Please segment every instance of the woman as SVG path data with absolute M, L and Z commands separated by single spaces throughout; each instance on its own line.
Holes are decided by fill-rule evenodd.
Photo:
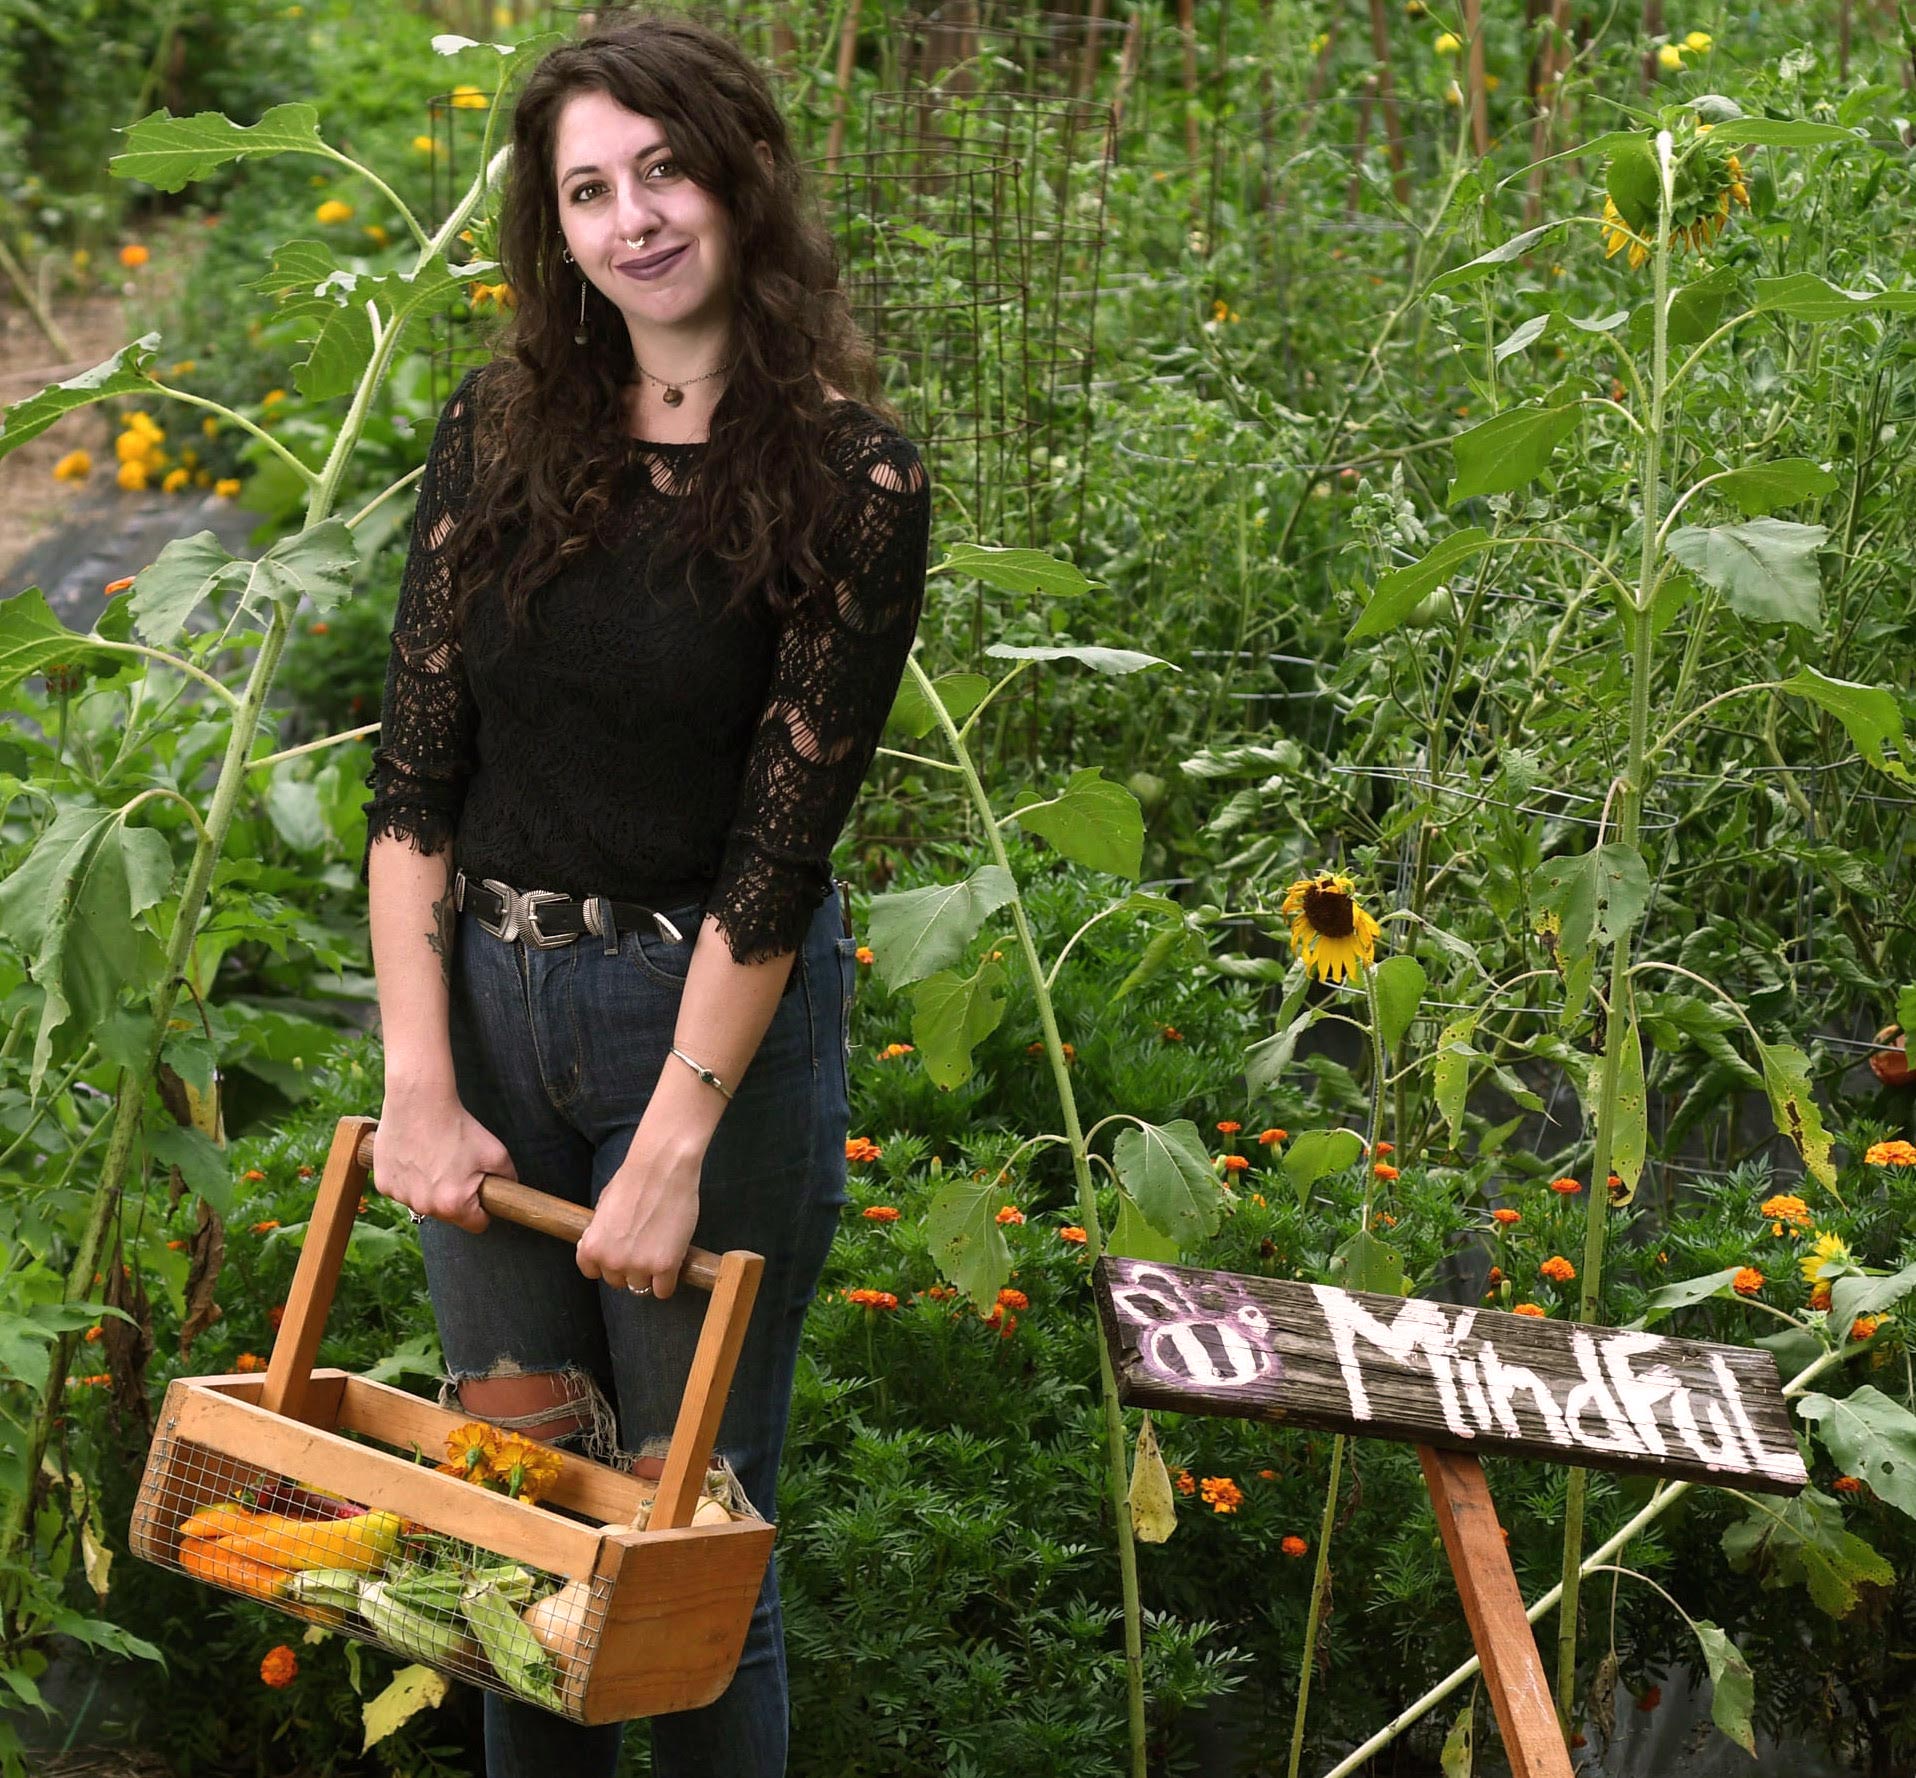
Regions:
M 366 873 L 386 1059 L 377 1185 L 414 1212 L 449 1374 L 441 1399 L 477 1416 L 657 1474 L 705 1302 L 673 1285 L 687 1246 L 753 1248 L 767 1263 L 718 1442 L 759 1513 L 771 1519 L 799 1333 L 844 1200 L 845 1030 L 855 959 L 828 858 L 874 750 L 914 635 L 925 579 L 930 491 L 918 453 L 869 405 L 873 363 L 837 290 L 830 241 L 806 215 L 792 145 L 764 79 L 733 43 L 688 21 L 649 18 L 608 24 L 540 61 L 517 100 L 499 256 L 518 303 L 498 358 L 463 381 L 441 415 L 420 493 L 395 625 L 368 818 Z M 766 1778 L 785 1769 L 787 1697 L 775 1569 L 768 1572 L 736 1677 L 715 1705 L 653 1720 L 656 1772 Z M 612 1773 L 622 1727 L 587 1729 L 489 1693 L 485 1702 L 489 1778 Z M 484 1216 L 476 1186 L 493 1171 L 592 1207 L 578 1250 Z

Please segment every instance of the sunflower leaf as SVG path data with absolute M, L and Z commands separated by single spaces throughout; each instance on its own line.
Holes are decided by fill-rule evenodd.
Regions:
M 1378 964 L 1372 974 L 1377 1001 L 1381 1039 L 1385 1050 L 1394 1054 L 1414 1021 L 1428 984 L 1427 975 L 1415 958 L 1408 955 L 1398 955 Z
M 1633 133 L 1613 147 L 1606 175 L 1606 191 L 1620 216 L 1633 232 L 1648 239 L 1654 235 L 1662 186 L 1657 162 L 1647 137 Z
M 1427 288 L 1426 295 L 1434 295 L 1478 280 L 1490 274 L 1497 266 L 1513 262 L 1539 245 L 1545 238 L 1556 235 L 1567 225 L 1563 219 L 1522 232 L 1476 258 L 1438 274 Z
M 1613 1209 L 1627 1206 L 1633 1199 L 1643 1168 L 1647 1146 L 1647 1101 L 1642 1046 L 1636 1022 L 1632 1017 L 1624 1031 L 1619 1059 L 1619 1074 L 1610 1166 L 1623 1185 L 1609 1198 Z
M 985 919 L 1016 896 L 1017 886 L 1009 871 L 987 864 L 963 882 L 875 896 L 871 904 L 869 938 L 879 979 L 894 988 L 918 981 L 956 962 Z
M 1344 1129 L 1306 1131 L 1290 1142 L 1283 1157 L 1283 1167 L 1300 1207 L 1305 1202 L 1311 1187 L 1320 1178 L 1353 1165 L 1363 1151 L 1363 1142 L 1356 1132 Z
M 1487 531 L 1472 526 L 1442 539 L 1419 562 L 1380 576 L 1362 613 L 1346 636 L 1349 643 L 1386 633 L 1395 628 L 1458 566 L 1492 541 Z
M 1393 1296 L 1408 1294 L 1408 1283 L 1398 1254 L 1383 1241 L 1364 1230 L 1358 1230 L 1344 1241 L 1332 1256 L 1329 1267 L 1330 1281 L 1342 1290 L 1364 1291 Z
M 1797 273 L 1775 278 L 1755 280 L 1755 309 L 1777 311 L 1810 320 L 1842 319 L 1866 309 L 1879 308 L 1900 312 L 1916 311 L 1916 290 L 1854 291 L 1839 288 L 1810 273 Z
M 1895 1570 L 1871 1545 L 1847 1529 L 1840 1504 L 1812 1487 L 1786 1503 L 1753 1502 L 1750 1517 L 1725 1529 L 1720 1543 L 1733 1569 L 1743 1573 L 1756 1566 L 1766 1589 L 1801 1582 L 1807 1586 L 1815 1603 L 1828 1615 L 1841 1619 L 1855 1610 L 1862 1585 L 1889 1587 L 1896 1582 Z
M 1142 1123 L 1119 1134 L 1113 1146 L 1113 1161 L 1119 1180 L 1153 1229 L 1185 1246 L 1216 1231 L 1222 1210 L 1222 1191 L 1196 1125 L 1186 1118 L 1161 1126 Z
M 962 543 L 954 546 L 933 572 L 947 572 L 977 579 L 1000 591 L 1069 598 L 1086 592 L 1092 584 L 1075 565 L 1036 549 Z
M 1582 958 L 1599 944 L 1614 944 L 1635 927 L 1647 907 L 1651 887 L 1647 866 L 1638 850 L 1622 842 L 1609 842 L 1584 854 L 1548 860 L 1539 868 L 1536 901 L 1540 908 L 1557 913 L 1560 919 L 1560 949 L 1567 960 Z
M 924 1226 L 928 1248 L 940 1270 L 982 1312 L 988 1312 L 1011 1275 L 1011 1253 L 995 1217 L 1005 1194 L 995 1179 L 976 1181 L 961 1173 L 950 1175 L 931 1200 Z
M 1797 1404 L 1797 1413 L 1816 1428 L 1817 1436 L 1844 1471 L 1863 1480 L 1882 1500 L 1916 1518 L 1916 1416 L 1891 1397 L 1866 1384 L 1841 1399 L 1817 1393 L 1806 1395 Z
M 1000 1023 L 1006 1006 L 1000 990 L 1005 976 L 1003 965 L 986 960 L 969 978 L 947 969 L 937 972 L 914 985 L 912 1031 L 922 1064 L 936 1085 L 949 1091 L 963 1083 L 973 1073 L 973 1051 Z
M 1902 714 L 1893 693 L 1888 689 L 1838 680 L 1805 665 L 1781 685 L 1783 689 L 1837 715 L 1858 749 L 1872 766 L 1906 783 L 1916 782 L 1916 776 L 1902 760 L 1889 757 L 1886 744 L 1906 757 L 1911 751 L 1905 738 Z
M 1112 1256 L 1153 1262 L 1176 1263 L 1182 1254 L 1177 1242 L 1157 1232 L 1149 1223 L 1129 1195 L 1120 1190 L 1114 1229 L 1107 1241 L 1105 1251 Z
M 1014 811 L 1019 824 L 1048 842 L 1061 855 L 1089 868 L 1134 879 L 1140 872 L 1144 828 L 1142 810 L 1136 796 L 1125 786 L 1102 779 L 1100 766 L 1075 770 L 1064 789 L 1049 799 L 1032 801 Z
M 1695 1620 L 1692 1626 L 1702 1646 L 1713 1685 L 1711 1711 L 1714 1724 L 1753 1757 L 1757 1752 L 1751 1722 L 1754 1699 L 1754 1677 L 1748 1663 L 1726 1633 L 1708 1620 Z
M 1175 1528 L 1175 1502 L 1170 1475 L 1161 1455 L 1150 1414 L 1146 1412 L 1138 1435 L 1134 1465 L 1128 1496 L 1134 1534 L 1143 1542 L 1162 1543 L 1168 1540 Z
M 1514 491 L 1541 475 L 1557 445 L 1581 424 L 1582 405 L 1573 398 L 1558 405 L 1526 406 L 1509 409 L 1454 437 L 1450 443 L 1458 468 L 1445 499 L 1449 507 L 1474 496 Z
M 1434 1056 L 1434 1086 L 1437 1108 L 1449 1127 L 1451 1149 L 1460 1143 L 1467 1098 L 1470 1064 L 1479 1054 L 1471 1044 L 1478 1014 L 1470 1011 L 1449 1023 L 1439 1037 Z
M 1791 1138 L 1811 1175 L 1827 1189 L 1835 1189 L 1836 1173 L 1831 1160 L 1831 1139 L 1823 1125 L 1811 1088 L 1808 1057 L 1792 1045 L 1770 1045 L 1757 1039 L 1760 1064 L 1777 1127 Z
M 136 178 L 162 191 L 174 192 L 229 162 L 253 155 L 289 152 L 324 153 L 317 108 L 306 103 L 284 103 L 270 108 L 253 125 L 239 125 L 217 112 L 202 112 L 189 117 L 175 117 L 162 108 L 124 128 L 128 149 L 109 158 L 107 171 L 115 177 Z
M 1762 516 L 1776 508 L 1833 491 L 1839 484 L 1835 476 L 1810 459 L 1794 458 L 1746 465 L 1722 475 L 1714 484 L 1715 491 L 1729 499 L 1748 517 Z
M 1732 608 L 1750 621 L 1793 623 L 1814 634 L 1821 630 L 1821 581 L 1816 556 L 1828 537 L 1826 527 L 1758 517 L 1738 524 L 1707 527 L 1681 526 L 1668 540 L 1669 553 L 1704 581 L 1724 592 Z

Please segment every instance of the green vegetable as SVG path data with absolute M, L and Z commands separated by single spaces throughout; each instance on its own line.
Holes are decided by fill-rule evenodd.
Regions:
M 557 1684 L 559 1672 L 553 1660 L 520 1618 L 511 1593 L 517 1589 L 480 1581 L 467 1588 L 460 1599 L 464 1613 L 499 1678 L 515 1692 L 552 1710 L 564 1708 Z
M 379 1581 L 365 1583 L 361 1590 L 358 1609 L 380 1640 L 394 1651 L 438 1667 L 475 1662 L 478 1652 L 456 1614 L 456 1601 L 437 1607 L 428 1596 L 424 1603 L 395 1596 L 402 1583 Z

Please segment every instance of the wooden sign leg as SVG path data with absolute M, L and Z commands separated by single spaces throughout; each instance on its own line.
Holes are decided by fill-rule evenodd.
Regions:
M 1544 1670 L 1481 1464 L 1474 1455 L 1420 1445 L 1417 1449 L 1440 1530 L 1495 1711 L 1514 1778 L 1571 1778 L 1572 1768 Z

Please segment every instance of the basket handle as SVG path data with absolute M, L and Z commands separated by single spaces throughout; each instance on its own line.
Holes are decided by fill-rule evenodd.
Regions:
M 316 1194 L 304 1244 L 269 1362 L 259 1404 L 269 1412 L 315 1424 L 320 1418 L 311 1397 L 312 1370 L 356 1216 L 359 1198 L 373 1164 L 377 1119 L 363 1117 L 340 1118 Z M 656 1530 L 687 1526 L 697 1505 L 764 1264 L 761 1255 L 738 1249 L 720 1255 L 692 1246 L 680 1269 L 679 1280 L 712 1294 L 649 1522 Z M 592 1219 L 584 1207 L 499 1175 L 486 1174 L 480 1183 L 480 1203 L 489 1215 L 575 1244 Z

